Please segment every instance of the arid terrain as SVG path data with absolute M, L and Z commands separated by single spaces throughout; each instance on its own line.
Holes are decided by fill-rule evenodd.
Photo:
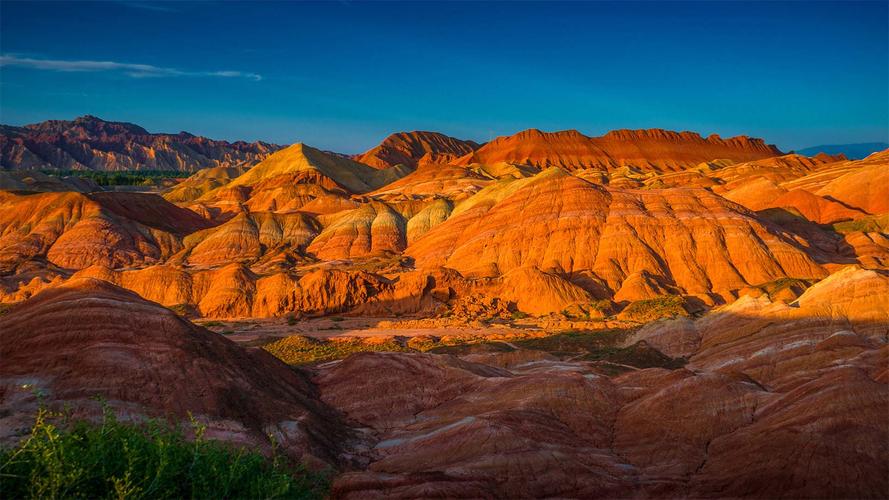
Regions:
M 0 129 L 0 441 L 11 444 L 29 431 L 37 406 L 68 407 L 88 419 L 102 414 L 97 398 L 133 417 L 199 418 L 214 438 L 268 452 L 277 446 L 291 459 L 330 474 L 333 498 L 884 498 L 889 496 L 889 149 L 863 158 L 785 153 L 761 139 L 660 130 L 615 130 L 600 137 L 532 129 L 482 143 L 421 131 L 396 133 L 361 155 L 338 154 L 303 144 L 229 143 L 186 134 L 151 134 L 139 126 L 87 117 Z M 139 189 L 116 190 L 77 176 L 77 172 L 141 171 L 182 172 Z

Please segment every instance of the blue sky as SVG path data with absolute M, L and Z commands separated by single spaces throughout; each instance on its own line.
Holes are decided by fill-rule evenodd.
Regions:
M 92 114 L 106 119 L 135 122 L 154 132 L 186 131 L 215 138 L 297 142 L 349 153 L 367 149 L 393 131 L 432 130 L 480 141 L 534 127 L 546 130 L 576 129 L 593 136 L 617 128 L 658 128 L 762 137 L 786 150 L 819 144 L 889 141 L 889 2 L 849 3 L 808 2 L 580 3 L 357 3 L 108 2 L 90 3 L 2 2 L 0 9 L 0 122 L 15 125 Z

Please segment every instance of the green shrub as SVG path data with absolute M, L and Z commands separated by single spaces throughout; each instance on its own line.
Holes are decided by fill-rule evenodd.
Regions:
M 436 354 L 450 354 L 456 356 L 461 356 L 473 354 L 501 353 L 512 352 L 516 350 L 507 343 L 495 341 L 489 342 L 475 342 L 455 344 L 444 344 L 428 349 L 428 352 Z
M 514 320 L 519 320 L 527 318 L 529 315 L 526 313 L 518 310 L 511 312 L 511 318 Z
M 100 425 L 82 421 L 70 422 L 61 415 L 40 410 L 30 434 L 16 448 L 0 450 L 0 489 L 4 498 L 133 498 L 317 498 L 325 495 L 327 485 L 322 477 L 289 467 L 276 455 L 270 460 L 257 453 L 232 448 L 219 442 L 204 439 L 204 427 L 193 421 L 195 440 L 188 442 L 181 431 L 155 421 L 138 424 L 121 424 L 109 410 Z
M 192 174 L 187 172 L 154 170 L 122 171 L 114 171 L 68 170 L 45 169 L 40 172 L 55 177 L 64 177 L 73 176 L 86 179 L 90 179 L 100 186 L 115 186 L 119 185 L 134 186 L 151 186 L 155 184 L 155 181 L 168 178 L 186 177 Z
M 870 216 L 862 218 L 857 220 L 834 223 L 832 227 L 834 231 L 843 234 L 855 232 L 885 232 L 889 227 L 889 215 L 885 214 L 884 215 Z
M 341 359 L 358 352 L 408 352 L 413 350 L 392 339 L 366 338 L 352 337 L 321 339 L 300 335 L 292 335 L 262 346 L 262 348 L 286 363 L 294 365 Z M 331 329 L 339 329 L 339 325 L 334 325 Z
M 620 316 L 624 319 L 640 322 L 648 322 L 663 318 L 667 318 L 681 316 L 689 316 L 685 308 L 685 302 L 683 298 L 679 296 L 669 295 L 650 299 L 640 300 L 631 303 L 621 312 Z
M 767 293 L 770 298 L 774 299 L 778 298 L 780 294 L 786 290 L 790 290 L 794 296 L 800 296 L 809 286 L 818 280 L 808 280 L 793 278 L 786 278 L 779 278 L 770 282 L 757 285 L 758 288 Z
M 541 337 L 513 340 L 512 344 L 519 348 L 543 351 L 559 356 L 564 355 L 570 356 L 594 352 L 604 348 L 615 346 L 629 334 L 630 330 L 614 329 L 605 329 L 589 331 L 584 330 L 576 331 L 564 331 Z
M 632 329 L 604 329 L 589 331 L 567 331 L 543 337 L 515 340 L 511 344 L 519 348 L 544 351 L 563 359 L 571 359 L 597 362 L 597 366 L 610 374 L 615 374 L 631 369 L 626 367 L 643 368 L 662 367 L 660 368 L 675 369 L 685 365 L 687 360 L 671 358 L 642 342 L 626 347 L 619 347 L 632 332 Z
M 194 315 L 194 309 L 191 305 L 184 303 L 180 303 L 182 304 L 177 304 L 167 307 L 172 311 L 178 315 L 184 317 L 189 317 Z

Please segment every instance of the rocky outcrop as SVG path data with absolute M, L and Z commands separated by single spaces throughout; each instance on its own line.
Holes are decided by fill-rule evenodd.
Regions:
M 277 145 L 259 142 L 254 143 L 217 141 L 181 132 L 177 134 L 152 134 L 134 124 L 119 122 L 109 122 L 87 114 L 72 121 L 54 120 L 18 127 L 0 125 L 0 168 L 8 170 L 38 170 L 42 169 L 115 171 L 120 170 L 160 170 L 192 172 L 205 168 L 249 166 L 257 163 L 279 148 Z
M 307 251 L 322 260 L 348 259 L 389 252 L 398 253 L 406 247 L 406 223 L 403 217 L 385 204 L 379 203 L 371 203 L 344 214 L 324 229 L 308 246 Z
M 479 144 L 472 141 L 456 139 L 437 132 L 416 131 L 412 132 L 403 132 L 390 135 L 377 146 L 362 154 L 352 157 L 357 161 L 371 166 L 375 168 L 383 169 L 399 165 L 414 167 L 431 164 L 445 164 L 469 153 L 478 148 Z
M 561 312 L 572 307 L 588 305 L 595 300 L 589 292 L 557 275 L 543 272 L 536 268 L 529 268 L 517 268 L 505 274 L 498 285 L 499 289 L 491 294 L 515 304 L 518 310 L 536 315 L 542 315 Z
M 213 269 L 188 271 L 176 266 L 162 265 L 133 270 L 114 270 L 97 265 L 78 271 L 71 279 L 90 278 L 100 279 L 133 291 L 145 298 L 169 307 L 182 307 L 196 315 L 208 318 L 237 318 L 282 316 L 287 314 L 316 315 L 344 312 L 371 301 L 377 296 L 394 288 L 388 280 L 368 272 L 319 269 L 300 276 L 284 272 L 260 276 L 242 264 L 233 263 Z
M 889 213 L 889 150 L 876 153 L 857 163 L 860 167 L 831 181 L 818 190 L 817 194 L 822 196 L 852 210 L 858 210 L 871 214 L 882 214 Z
M 272 255 L 276 252 L 299 253 L 319 234 L 320 227 L 316 220 L 310 216 L 298 212 L 283 214 L 264 212 L 242 212 L 221 225 L 191 234 L 183 242 L 185 249 L 177 258 L 184 259 L 190 264 L 204 267 L 222 265 L 234 262 L 255 262 L 264 256 Z

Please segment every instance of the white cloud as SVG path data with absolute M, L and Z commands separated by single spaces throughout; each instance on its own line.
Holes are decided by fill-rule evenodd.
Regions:
M 136 9 L 160 12 L 178 12 L 177 9 L 171 7 L 172 2 L 163 2 L 165 3 L 154 2 L 134 1 L 120 0 L 119 3 L 124 6 Z
M 233 78 L 244 78 L 256 81 L 262 80 L 261 75 L 254 73 L 228 70 L 216 71 L 189 71 L 143 64 L 124 63 L 111 61 L 69 60 L 60 60 L 25 58 L 9 55 L 1 55 L 0 60 L 0 66 L 16 66 L 42 70 L 69 72 L 90 72 L 111 71 L 122 72 L 128 76 L 136 78 L 161 77 L 210 77 Z

